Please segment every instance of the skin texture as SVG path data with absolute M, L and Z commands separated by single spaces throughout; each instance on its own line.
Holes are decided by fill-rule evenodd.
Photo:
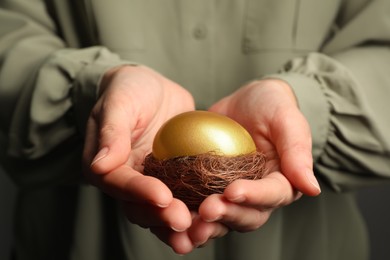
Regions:
M 309 126 L 299 110 L 295 97 L 290 87 L 284 82 L 272 79 L 252 82 L 212 106 L 209 110 L 233 118 L 245 127 L 252 136 L 258 149 L 265 152 L 269 160 L 267 167 L 271 169 L 271 173 L 263 179 L 254 181 L 240 180 L 232 183 L 223 194 L 210 196 L 201 205 L 198 212 L 190 212 L 182 201 L 173 198 L 169 189 L 159 180 L 142 174 L 142 163 L 144 156 L 150 152 L 154 136 L 162 124 L 174 115 L 195 109 L 192 97 L 185 89 L 145 66 L 123 66 L 108 71 L 102 80 L 99 98 L 88 121 L 84 153 L 85 175 L 88 181 L 121 202 L 125 213 L 130 222 L 151 230 L 158 238 L 171 247 L 177 254 L 185 254 L 215 238 L 223 236 L 231 229 L 241 232 L 248 232 L 261 227 L 268 219 L 274 209 L 292 203 L 303 194 L 314 196 L 321 192 L 312 170 L 311 139 Z

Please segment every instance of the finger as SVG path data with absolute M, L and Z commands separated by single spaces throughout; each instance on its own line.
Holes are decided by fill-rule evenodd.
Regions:
M 238 180 L 229 185 L 225 190 L 223 195 L 228 201 L 263 210 L 265 209 L 278 208 L 290 204 L 301 197 L 301 193 L 296 190 L 282 173 L 278 172 L 272 172 L 262 179 L 253 181 L 251 180 Z
M 197 216 L 193 219 L 193 223 L 191 227 L 188 231 L 188 234 L 194 246 L 195 247 L 199 247 L 204 245 L 211 239 L 221 237 L 225 235 L 229 232 L 229 228 L 221 223 L 217 222 L 206 222 L 199 216 Z
M 174 199 L 170 205 L 164 208 L 157 207 L 149 204 L 144 204 L 124 202 L 123 207 L 126 215 L 129 221 L 140 226 L 145 228 L 156 227 L 168 227 L 177 232 L 183 232 L 191 226 L 192 220 L 191 215 L 185 204 L 181 200 Z
M 227 115 L 228 111 L 228 105 L 231 100 L 230 96 L 226 96 L 228 97 L 225 97 L 216 103 L 209 107 L 208 111 L 218 113 L 223 115 Z
M 224 224 L 230 228 L 237 231 L 242 232 L 246 232 L 256 230 L 266 222 L 271 214 L 271 210 L 262 211 L 255 208 L 245 206 L 234 203 L 228 201 L 221 195 L 214 194 L 208 197 L 201 205 L 199 209 L 199 213 L 202 218 L 206 222 L 219 222 Z
M 129 166 L 123 165 L 108 174 L 102 175 L 91 174 L 92 185 L 93 184 L 116 199 L 136 203 L 148 203 L 160 207 L 167 207 L 172 202 L 173 198 L 172 194 L 168 187 L 156 178 L 150 176 L 146 176 L 136 171 Z
M 172 248 L 175 253 L 182 255 L 190 253 L 194 248 L 194 247 L 191 240 L 188 235 L 187 232 L 176 232 L 168 228 L 154 227 L 150 229 L 152 233 L 156 235 L 160 240 Z
M 110 171 L 127 161 L 131 150 L 131 137 L 132 131 L 135 127 L 134 118 L 138 117 L 129 111 L 129 106 L 125 106 L 120 96 L 105 101 L 100 111 L 96 112 L 95 117 L 98 124 L 98 138 L 94 141 L 98 140 L 98 152 L 95 156 L 91 164 L 91 169 L 97 173 L 105 173 Z
M 287 109 L 276 117 L 272 125 L 274 126 L 271 132 L 271 137 L 276 146 L 276 148 L 280 157 L 282 173 L 286 176 L 293 186 L 305 194 L 312 196 L 318 195 L 321 191 L 320 187 L 313 173 L 313 167 L 311 135 L 310 129 L 306 121 L 297 109 Z

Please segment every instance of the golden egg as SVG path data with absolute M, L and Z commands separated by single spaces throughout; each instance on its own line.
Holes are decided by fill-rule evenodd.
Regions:
M 207 153 L 212 153 L 223 156 L 237 156 L 251 153 L 256 151 L 255 143 L 249 133 L 239 124 L 235 121 L 225 116 L 215 113 L 204 111 L 193 111 L 180 114 L 167 121 L 156 134 L 153 145 L 153 157 L 159 160 L 168 159 L 181 156 L 192 156 Z

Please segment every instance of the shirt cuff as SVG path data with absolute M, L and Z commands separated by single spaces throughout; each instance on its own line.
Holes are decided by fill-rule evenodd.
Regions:
M 138 64 L 120 60 L 117 56 L 103 50 L 95 61 L 95 62 L 88 64 L 80 71 L 75 80 L 74 85 L 72 98 L 74 111 L 72 116 L 76 119 L 76 123 L 81 134 L 84 135 L 86 128 L 86 123 L 92 109 L 95 104 L 98 97 L 100 83 L 103 76 L 107 71 L 115 67 L 128 65 L 133 66 Z

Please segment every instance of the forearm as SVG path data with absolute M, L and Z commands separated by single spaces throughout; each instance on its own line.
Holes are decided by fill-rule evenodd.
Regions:
M 88 112 L 96 97 L 96 89 L 101 75 L 108 69 L 123 63 L 118 56 L 103 48 L 97 47 L 85 49 L 70 49 L 56 34 L 54 28 L 50 29 L 50 24 L 40 24 L 30 17 L 10 11 L 0 10 L 1 24 L 10 24 L 0 36 L 2 43 L 0 53 L 3 62 L 0 77 L 0 100 L 2 107 L 0 114 L 2 131 L 9 136 L 9 153 L 19 157 L 36 158 L 46 153 L 74 133 L 76 125 L 82 128 Z M 69 118 L 69 111 L 73 111 L 74 118 Z
M 390 78 L 387 70 L 390 66 L 390 45 L 388 15 L 390 5 L 389 1 L 368 1 L 363 4 L 355 1 L 346 1 L 341 10 L 333 34 L 324 45 L 322 50 L 324 54 L 314 53 L 292 60 L 282 69 L 281 73 L 275 76 L 287 81 L 295 92 L 301 110 L 310 124 L 313 137 L 313 154 L 317 174 L 322 176 L 335 190 L 345 190 L 383 181 L 383 177 L 390 178 L 390 136 L 388 132 L 390 121 L 387 114 L 388 100 L 390 93 Z
M 57 36 L 55 28 L 46 15 L 43 6 L 21 13 L 6 9 L 0 9 L 0 24 L 4 25 L 0 33 L 0 57 L 2 62 L 0 76 L 0 101 L 2 108 L 0 112 L 1 148 L 1 162 L 3 167 L 10 171 L 17 182 L 27 185 L 39 182 L 44 183 L 68 178 L 66 174 L 71 175 L 79 165 L 81 147 L 74 141 L 78 131 L 82 134 L 87 116 L 95 101 L 98 82 L 106 70 L 124 63 L 118 56 L 101 47 L 95 47 L 83 49 L 74 49 L 68 48 L 65 42 Z M 72 163 L 74 167 L 63 167 Z
M 299 58 L 289 63 L 284 72 L 276 76 L 288 82 L 292 87 L 297 97 L 300 108 L 311 126 L 313 138 L 313 154 L 317 173 L 327 180 L 336 190 L 345 190 L 378 182 L 378 177 L 390 177 L 389 150 L 390 152 L 390 136 L 386 133 L 390 122 L 386 113 L 387 98 L 390 93 L 390 79 L 385 71 L 390 64 L 390 53 L 387 47 L 370 47 L 352 49 L 342 54 L 336 55 L 332 58 L 324 55 L 313 53 L 303 58 Z

